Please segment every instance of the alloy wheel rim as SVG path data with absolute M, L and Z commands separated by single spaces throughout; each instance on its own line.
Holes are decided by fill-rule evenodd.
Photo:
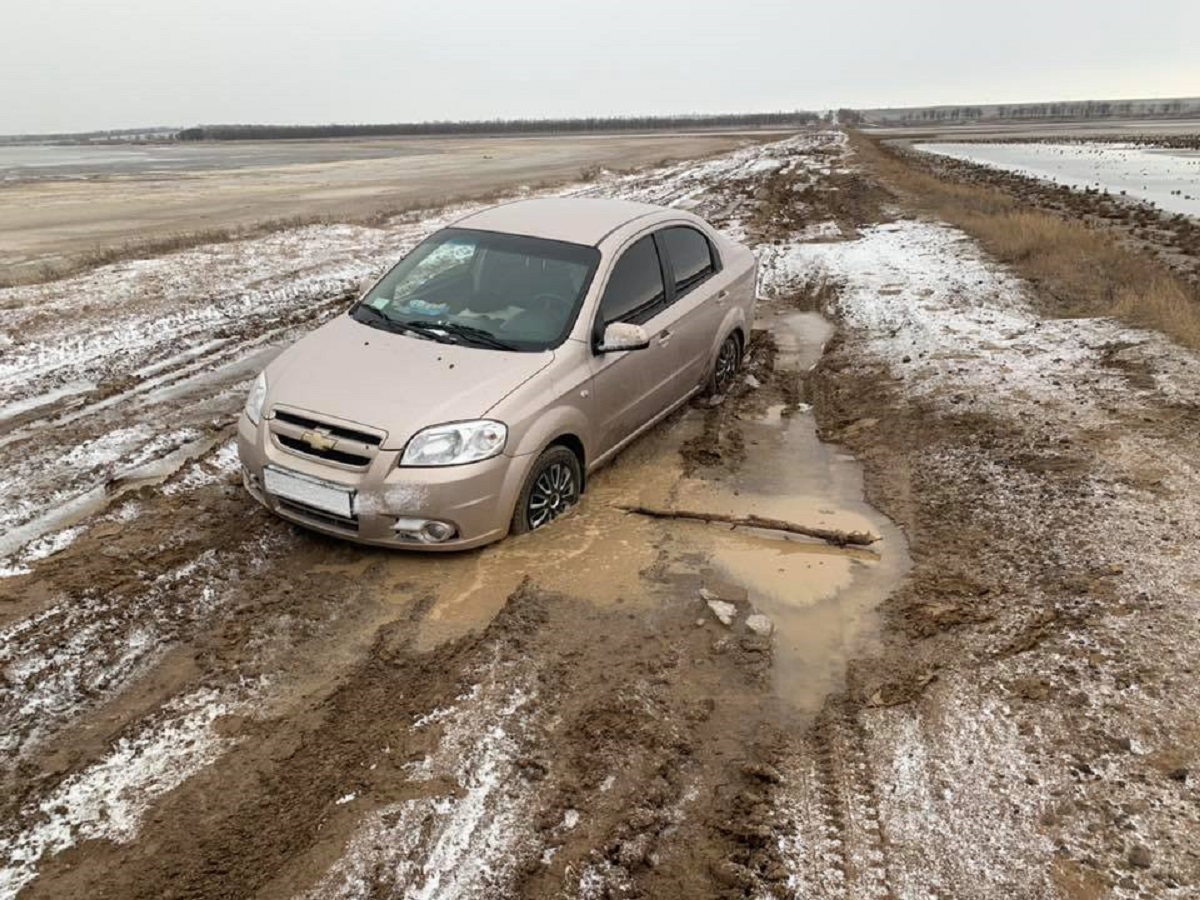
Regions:
M 568 465 L 555 462 L 538 475 L 528 501 L 527 515 L 530 528 L 536 529 L 559 517 L 574 505 L 578 496 L 578 492 L 573 473 Z
M 717 394 L 724 394 L 731 384 L 737 367 L 737 346 L 735 340 L 729 339 L 723 344 L 718 358 L 716 376 Z

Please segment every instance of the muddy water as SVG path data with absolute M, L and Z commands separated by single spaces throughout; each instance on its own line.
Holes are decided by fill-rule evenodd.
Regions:
M 910 566 L 906 543 L 899 529 L 864 501 L 862 471 L 852 456 L 817 439 L 814 417 L 804 409 L 785 416 L 783 407 L 771 407 L 760 420 L 743 423 L 743 434 L 754 459 L 714 491 L 710 482 L 681 485 L 680 505 L 745 515 L 752 513 L 806 524 L 849 531 L 868 530 L 882 538 L 870 548 L 844 548 L 761 532 L 730 532 L 703 525 L 693 527 L 696 541 L 708 551 L 713 565 L 724 577 L 747 590 L 750 603 L 774 623 L 774 673 L 778 692 L 804 712 L 815 712 L 828 693 L 840 686 L 848 660 L 868 647 L 877 634 L 876 607 L 897 585 Z M 777 373 L 808 371 L 817 361 L 833 329 L 815 313 L 795 313 L 780 319 L 771 326 L 778 342 Z
M 752 462 L 716 480 L 680 474 L 679 447 L 701 429 L 703 411 L 690 410 L 670 420 L 593 478 L 580 509 L 550 529 L 510 539 L 480 551 L 450 555 L 371 554 L 382 569 L 385 589 L 399 609 L 416 597 L 433 598 L 418 627 L 417 646 L 424 650 L 487 625 L 526 576 L 545 589 L 583 597 L 599 604 L 651 605 L 684 595 L 691 600 L 702 583 L 718 593 L 733 591 L 743 619 L 752 609 L 765 613 L 774 623 L 775 680 L 778 693 L 802 712 L 816 711 L 825 696 L 840 685 L 848 659 L 868 645 L 877 631 L 873 610 L 905 574 L 909 564 L 905 541 L 897 529 L 863 500 L 862 474 L 852 457 L 818 440 L 811 413 L 774 407 L 741 425 Z M 635 504 L 758 514 L 822 527 L 872 531 L 883 539 L 871 548 L 838 548 L 806 539 L 685 521 L 652 520 L 622 512 L 618 507 Z M 792 314 L 771 323 L 779 345 L 778 369 L 798 374 L 815 364 L 832 329 L 816 314 Z M 682 578 L 663 586 L 663 567 Z M 658 577 L 647 573 L 658 562 Z
M 673 420 L 627 451 L 617 462 L 594 477 L 579 508 L 549 529 L 508 539 L 479 551 L 450 555 L 384 554 L 384 570 L 397 603 L 405 603 L 412 594 L 432 594 L 437 598 L 418 628 L 417 647 L 423 650 L 486 625 L 504 605 L 508 597 L 527 576 L 545 590 L 585 596 L 593 603 L 604 604 L 644 600 L 649 587 L 641 572 L 655 561 L 663 535 L 662 524 L 624 513 L 617 506 L 641 502 L 661 502 L 670 492 L 679 476 L 678 447 L 695 428 L 686 418 Z

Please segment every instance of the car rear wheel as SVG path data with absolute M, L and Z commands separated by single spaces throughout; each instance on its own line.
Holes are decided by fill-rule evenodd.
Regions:
M 741 346 L 736 334 L 729 334 L 721 345 L 707 389 L 708 396 L 724 396 L 732 387 L 741 362 Z
M 574 453 L 566 447 L 552 446 L 542 453 L 533 465 L 517 503 L 511 529 L 513 533 L 520 534 L 537 529 L 560 517 L 577 504 L 580 494 L 582 481 L 580 464 Z

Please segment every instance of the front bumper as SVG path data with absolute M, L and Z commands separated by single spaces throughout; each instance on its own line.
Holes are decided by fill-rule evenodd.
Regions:
M 508 532 L 514 509 L 531 459 L 526 456 L 499 456 L 485 461 L 457 466 L 420 468 L 397 468 L 400 451 L 380 451 L 365 470 L 354 471 L 290 451 L 277 442 L 263 423 L 256 427 L 244 413 L 239 419 L 238 446 L 244 484 L 253 497 L 278 516 L 320 532 L 367 545 L 430 551 L 464 550 L 502 539 Z M 269 465 L 355 490 L 354 514 L 349 519 L 270 494 L 263 489 L 263 470 Z M 397 533 L 395 527 L 399 519 L 430 519 L 453 524 L 456 536 L 441 543 L 427 543 Z

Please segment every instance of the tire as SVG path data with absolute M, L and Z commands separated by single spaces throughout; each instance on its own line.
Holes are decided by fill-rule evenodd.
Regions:
M 742 360 L 741 344 L 736 334 L 732 333 L 725 338 L 720 347 L 705 392 L 708 397 L 724 396 L 732 387 Z
M 540 455 L 532 467 L 517 501 L 511 525 L 511 533 L 522 534 L 544 526 L 565 514 L 578 503 L 582 484 L 582 475 L 579 460 L 571 450 L 562 446 L 551 446 Z

